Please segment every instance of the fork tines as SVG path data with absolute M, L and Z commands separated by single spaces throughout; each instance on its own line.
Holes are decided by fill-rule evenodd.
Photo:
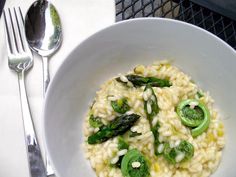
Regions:
M 8 54 L 15 54 L 25 52 L 30 52 L 27 42 L 24 29 L 24 23 L 22 13 L 20 7 L 16 8 L 12 8 L 14 9 L 7 8 L 9 9 L 4 10 L 4 18 L 7 35 L 8 50 Z
M 33 64 L 33 59 L 31 51 L 28 45 L 25 33 L 24 26 L 24 22 L 22 14 L 20 7 L 16 8 L 11 8 L 13 9 L 7 8 L 9 9 L 4 10 L 4 18 L 6 35 L 7 47 L 8 57 L 8 61 L 9 67 L 17 72 L 27 71 Z

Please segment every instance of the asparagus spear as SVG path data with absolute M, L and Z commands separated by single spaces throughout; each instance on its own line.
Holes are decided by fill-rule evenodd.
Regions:
M 158 130 L 160 126 L 158 122 L 154 125 L 152 123 L 154 115 L 155 117 L 158 114 L 159 110 L 157 98 L 152 87 L 149 85 L 147 85 L 144 90 L 147 94 L 148 91 L 152 93 L 151 94 L 147 96 L 150 96 L 144 99 L 144 109 L 146 113 L 147 117 L 149 121 L 151 130 L 154 136 L 154 143 L 155 155 L 159 155 L 160 153 L 158 151 L 158 147 L 160 144 L 159 138 L 159 134 Z
M 165 79 L 161 79 L 154 77 L 144 77 L 137 75 L 129 74 L 131 75 L 126 75 L 126 77 L 128 80 L 129 81 L 136 87 L 144 86 L 148 84 L 153 87 L 169 87 L 171 86 L 171 82 L 170 84 L 169 80 Z M 119 82 L 126 83 L 124 82 L 123 82 L 119 77 L 115 79 Z
M 124 134 L 127 130 L 129 130 L 140 117 L 139 115 L 135 114 L 132 114 L 128 115 L 122 115 L 117 117 L 107 125 L 104 126 L 97 132 L 88 137 L 88 143 L 91 144 L 96 144 L 104 142 L 111 138 L 115 137 L 115 136 Z
M 154 116 L 156 116 L 158 114 L 159 110 L 157 98 L 152 87 L 149 84 L 145 87 L 144 92 L 145 92 L 149 90 L 151 93 L 148 98 L 145 98 L 148 100 L 144 100 L 144 109 L 146 113 L 148 120 L 149 118 L 150 124 L 151 125 L 152 125 L 151 123 Z

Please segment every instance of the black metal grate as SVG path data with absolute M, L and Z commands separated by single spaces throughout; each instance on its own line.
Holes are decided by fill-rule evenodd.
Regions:
M 196 25 L 207 30 L 216 35 L 225 41 L 235 49 L 236 49 L 236 21 L 232 20 L 217 13 L 213 12 L 206 8 L 200 6 L 188 0 L 116 0 L 116 21 L 119 21 L 133 18 L 144 17 L 160 17 L 177 19 L 183 21 Z

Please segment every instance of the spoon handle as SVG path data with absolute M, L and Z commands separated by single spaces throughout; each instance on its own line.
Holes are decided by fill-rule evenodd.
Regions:
M 49 68 L 48 61 L 48 57 L 42 57 L 43 67 L 43 92 L 44 96 L 45 96 L 48 85 L 50 81 Z
M 49 68 L 48 57 L 43 57 L 42 55 L 43 69 L 43 92 L 44 98 L 47 90 L 48 85 L 50 81 Z M 46 152 L 45 151 L 46 165 L 47 175 L 48 177 L 54 175 L 54 172 L 50 164 L 50 162 Z

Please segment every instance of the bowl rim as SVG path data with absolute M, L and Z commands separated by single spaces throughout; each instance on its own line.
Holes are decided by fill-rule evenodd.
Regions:
M 50 161 L 50 165 L 51 165 L 56 175 L 56 176 L 60 177 L 59 173 L 55 167 L 51 157 L 51 152 L 49 146 L 47 142 L 46 129 L 46 112 L 48 104 L 49 96 L 53 90 L 52 88 L 57 79 L 60 72 L 66 63 L 69 59 L 71 54 L 80 49 L 86 42 L 91 40 L 99 34 L 102 33 L 106 32 L 107 30 L 111 30 L 112 28 L 116 28 L 116 26 L 120 26 L 120 25 L 145 21 L 154 21 L 159 22 L 159 21 L 172 23 L 184 25 L 197 30 L 210 36 L 219 43 L 221 43 L 227 48 L 236 56 L 236 50 L 233 49 L 230 45 L 220 38 L 214 34 L 204 29 L 192 24 L 182 21 L 174 19 L 163 18 L 157 17 L 141 17 L 143 18 L 130 19 L 118 22 L 115 23 L 98 31 L 86 38 L 82 41 L 66 55 L 64 59 L 56 71 L 49 85 L 46 93 L 45 98 L 43 101 L 42 120 L 42 126 L 43 134 L 42 138 L 45 150 Z

